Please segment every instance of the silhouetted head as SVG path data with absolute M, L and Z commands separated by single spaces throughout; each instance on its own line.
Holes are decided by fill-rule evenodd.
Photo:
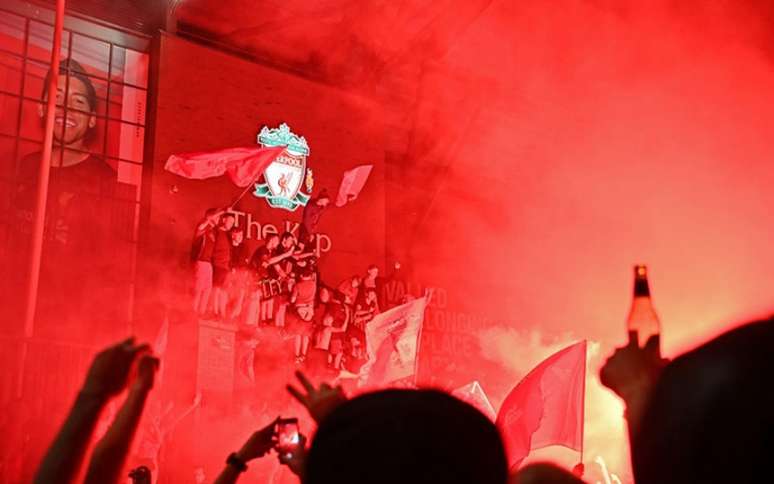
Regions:
M 770 458 L 774 440 L 774 318 L 747 324 L 724 334 L 672 361 L 665 369 L 655 389 L 634 444 L 633 461 L 637 484 L 701 482 L 705 483 L 756 482 L 763 476 L 771 474 Z
M 305 484 L 383 483 L 388 484 L 439 483 L 504 484 L 507 480 L 507 463 L 503 445 L 495 425 L 475 408 L 445 393 L 432 390 L 386 390 L 360 396 L 341 405 L 323 420 L 314 438 L 306 462 Z
M 582 480 L 574 474 L 552 464 L 546 463 L 535 463 L 527 466 L 521 469 L 511 480 L 511 484 L 583 484 Z
M 150 469 L 146 466 L 140 466 L 135 468 L 130 471 L 129 476 L 133 483 L 138 484 L 151 484 L 151 473 Z

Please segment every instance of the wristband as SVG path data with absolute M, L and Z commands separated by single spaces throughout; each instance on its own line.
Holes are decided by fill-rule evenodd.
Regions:
M 226 461 L 227 465 L 229 465 L 233 467 L 241 473 L 247 471 L 247 465 L 238 457 L 236 453 L 232 452 L 228 457 Z

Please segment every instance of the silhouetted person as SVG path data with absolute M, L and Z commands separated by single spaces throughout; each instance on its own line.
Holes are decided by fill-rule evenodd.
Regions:
M 576 475 L 549 463 L 537 463 L 526 466 L 518 471 L 518 473 L 511 478 L 511 484 L 583 484 L 583 481 Z
M 140 466 L 130 471 L 129 476 L 132 481 L 132 484 L 152 484 L 152 477 L 151 472 L 149 468 L 145 466 Z
M 755 322 L 729 332 L 676 359 L 666 367 L 654 390 L 639 432 L 634 439 L 633 465 L 637 482 L 642 484 L 700 482 L 707 483 L 756 482 L 771 479 L 771 454 L 774 446 L 774 323 L 774 318 Z
M 473 407 L 445 393 L 432 390 L 386 390 L 360 396 L 339 405 L 323 418 L 306 457 L 303 482 L 307 484 L 385 483 L 449 483 L 502 484 L 507 481 L 507 461 L 499 433 L 493 423 Z
M 618 350 L 602 369 L 603 381 L 620 394 L 620 388 L 628 383 L 618 376 L 628 374 L 641 382 L 639 391 L 628 393 L 624 400 L 633 398 L 645 402 L 639 421 L 630 435 L 634 476 L 638 484 L 758 482 L 769 479 L 771 450 L 774 446 L 774 388 L 772 377 L 774 373 L 774 318 L 747 324 L 724 334 L 670 362 L 651 386 L 647 385 L 654 365 L 642 362 L 654 361 L 653 356 L 636 346 Z M 628 370 L 639 366 L 641 375 Z
M 148 394 L 153 387 L 154 377 L 159 361 L 148 354 L 149 347 L 145 345 L 135 345 L 132 337 L 104 350 L 95 357 L 87 374 L 86 379 L 76 398 L 71 410 L 39 466 L 34 479 L 34 483 L 68 483 L 74 479 L 85 457 L 89 441 L 93 433 L 102 410 L 110 400 L 128 388 L 126 399 L 103 437 L 96 444 L 84 479 L 85 483 L 104 483 L 117 482 L 128 452 Z M 130 372 L 135 367 L 136 377 L 130 383 Z
M 299 235 L 299 239 L 304 241 L 308 240 L 310 235 L 316 233 L 322 214 L 328 206 L 330 202 L 330 197 L 326 189 L 320 191 L 317 197 L 309 201 L 309 203 L 304 207 Z
M 200 315 L 204 315 L 208 309 L 213 283 L 213 268 L 212 261 L 220 218 L 224 211 L 216 208 L 208 208 L 203 219 L 198 223 L 194 234 L 191 251 L 191 260 L 193 264 L 194 295 L 193 302 L 193 310 Z

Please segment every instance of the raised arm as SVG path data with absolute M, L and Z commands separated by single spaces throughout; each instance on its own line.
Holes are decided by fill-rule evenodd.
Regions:
M 147 354 L 142 356 L 139 362 L 136 379 L 129 392 L 127 398 L 112 424 L 105 435 L 96 445 L 90 462 L 84 482 L 88 484 L 114 483 L 118 481 L 138 425 L 149 392 L 153 386 L 154 376 L 159 364 L 159 360 Z
M 616 349 L 615 353 L 608 359 L 600 371 L 600 379 L 601 383 L 616 393 L 624 402 L 626 406 L 626 417 L 631 443 L 639 429 L 639 425 L 650 398 L 653 389 L 663 368 L 669 360 L 661 359 L 660 348 L 660 340 L 658 335 L 652 336 L 642 348 L 638 345 L 637 332 L 630 332 L 627 346 Z
M 348 399 L 345 395 L 341 386 L 332 387 L 326 383 L 319 384 L 319 387 L 315 387 L 302 372 L 296 370 L 295 374 L 301 385 L 301 390 L 290 384 L 285 387 L 291 395 L 308 410 L 309 414 L 318 424 L 337 407 Z
M 240 450 L 228 456 L 225 466 L 213 484 L 234 484 L 242 473 L 247 469 L 247 463 L 254 459 L 261 457 L 271 450 L 274 446 L 276 442 L 275 437 L 275 431 L 277 419 L 262 429 L 253 433 Z
M 103 350 L 95 358 L 87 374 L 86 380 L 76 399 L 68 416 L 40 464 L 34 480 L 35 483 L 71 482 L 77 473 L 84 458 L 88 444 L 102 409 L 109 399 L 121 392 L 126 385 L 131 366 L 137 354 L 146 349 L 147 345 L 136 346 L 131 338 L 123 342 Z
M 272 258 L 270 258 L 266 261 L 264 263 L 264 267 L 267 267 L 276 264 L 289 257 L 292 256 L 293 248 L 290 248 L 289 250 Z
M 308 252 L 304 253 L 297 253 L 293 254 L 293 258 L 296 260 L 302 260 L 316 255 L 315 252 Z
M 331 328 L 331 332 L 336 333 L 342 333 L 346 332 L 349 322 L 347 319 L 342 326 L 341 328 Z
M 202 223 L 197 226 L 196 232 L 196 236 L 199 237 L 205 233 L 209 229 L 217 225 L 217 221 L 220 216 L 226 211 L 223 209 L 206 218 Z

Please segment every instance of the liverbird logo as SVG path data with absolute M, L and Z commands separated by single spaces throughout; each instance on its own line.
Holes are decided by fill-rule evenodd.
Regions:
M 266 169 L 263 176 L 265 183 L 256 185 L 254 195 L 258 197 L 266 198 L 270 206 L 293 211 L 299 206 L 305 206 L 309 199 L 313 186 L 313 180 L 310 169 L 306 168 L 306 159 L 310 152 L 305 137 L 294 134 L 286 123 L 282 123 L 277 129 L 270 129 L 264 125 L 258 136 L 258 143 L 267 147 L 285 146 L 285 151 L 276 158 Z M 301 192 L 305 180 L 308 194 Z
M 292 178 L 292 173 L 288 172 L 281 175 L 280 180 L 279 178 L 278 183 L 280 190 L 280 195 L 288 195 L 288 186 Z

